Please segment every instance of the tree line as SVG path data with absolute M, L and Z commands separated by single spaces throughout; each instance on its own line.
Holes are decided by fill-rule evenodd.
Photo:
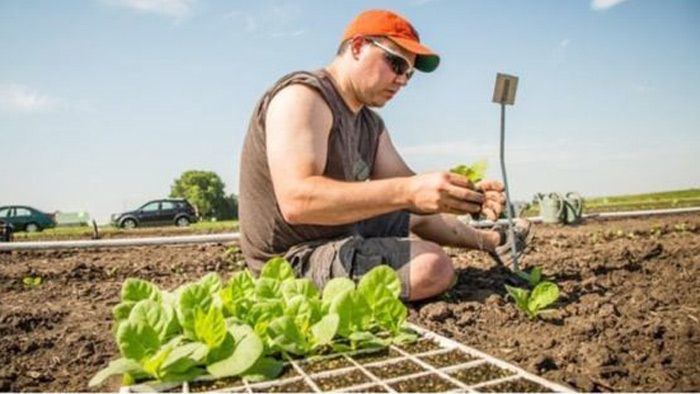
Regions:
M 190 170 L 185 172 L 178 178 L 174 182 L 171 186 L 170 198 L 185 198 L 194 206 L 200 216 L 205 219 L 228 220 L 234 220 L 238 219 L 238 198 L 236 194 L 232 193 L 227 196 L 224 190 L 225 185 L 221 179 L 215 172 Z

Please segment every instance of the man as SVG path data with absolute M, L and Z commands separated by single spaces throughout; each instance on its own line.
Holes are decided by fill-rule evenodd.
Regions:
M 341 276 L 357 279 L 376 265 L 387 264 L 396 269 L 402 282 L 402 298 L 406 300 L 424 299 L 444 291 L 456 281 L 452 262 L 439 245 L 448 245 L 484 250 L 496 257 L 508 254 L 505 230 L 481 231 L 457 221 L 454 214 L 481 213 L 491 219 L 497 218 L 504 206 L 501 183 L 487 180 L 473 186 L 465 177 L 445 171 L 417 175 L 407 166 L 394 147 L 382 120 L 370 107 L 382 107 L 407 85 L 415 69 L 425 72 L 435 71 L 439 63 L 439 56 L 420 42 L 417 32 L 404 18 L 390 11 L 372 10 L 361 13 L 347 27 L 337 55 L 329 66 L 315 72 L 295 72 L 284 77 L 268 90 L 255 108 L 242 153 L 239 210 L 242 237 L 241 248 L 251 269 L 257 273 L 266 260 L 276 255 L 283 255 L 291 262 L 298 276 L 311 278 L 320 288 L 331 278 Z M 517 235 L 519 252 L 528 228 L 520 226 Z

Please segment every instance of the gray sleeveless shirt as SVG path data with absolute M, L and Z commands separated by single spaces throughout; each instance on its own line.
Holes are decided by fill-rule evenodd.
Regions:
M 274 256 L 283 254 L 292 246 L 306 242 L 328 240 L 354 234 L 354 224 L 338 225 L 291 225 L 284 220 L 274 193 L 266 152 L 265 118 L 269 103 L 278 91 L 292 84 L 302 84 L 316 90 L 329 106 L 333 116 L 333 121 L 328 140 L 328 153 L 323 175 L 333 179 L 350 182 L 368 180 L 374 164 L 380 134 L 384 131 L 384 123 L 378 114 L 364 106 L 356 115 L 351 111 L 341 96 L 331 76 L 323 69 L 313 72 L 296 72 L 286 75 L 265 93 L 254 109 L 242 150 L 240 172 L 239 217 L 241 236 L 241 248 L 249 267 L 257 273 L 266 260 Z

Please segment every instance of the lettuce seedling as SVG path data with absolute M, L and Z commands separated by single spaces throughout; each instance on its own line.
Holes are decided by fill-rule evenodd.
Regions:
M 514 299 L 517 308 L 526 313 L 529 318 L 534 320 L 539 314 L 553 311 L 554 310 L 544 308 L 553 303 L 559 298 L 559 289 L 557 285 L 551 282 L 544 281 L 538 284 L 531 292 L 525 289 L 505 285 L 508 295 Z
M 450 170 L 451 172 L 459 174 L 465 176 L 471 182 L 475 183 L 483 179 L 487 168 L 487 164 L 486 160 L 478 160 L 470 166 L 464 165 L 458 165 Z
M 521 278 L 527 281 L 532 288 L 536 287 L 540 283 L 542 279 L 541 269 L 539 267 L 535 267 L 528 273 L 521 271 L 517 271 L 516 274 Z

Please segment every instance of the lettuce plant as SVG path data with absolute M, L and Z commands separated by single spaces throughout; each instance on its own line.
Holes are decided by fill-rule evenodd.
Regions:
M 348 278 L 331 279 L 321 294 L 310 280 L 296 277 L 290 264 L 282 258 L 273 258 L 265 264 L 258 278 L 254 278 L 248 270 L 237 272 L 225 284 L 217 273 L 211 273 L 195 282 L 184 284 L 172 292 L 159 289 L 155 284 L 143 280 L 130 278 L 123 283 L 120 303 L 113 308 L 114 331 L 121 356 L 95 375 L 88 385 L 95 386 L 111 375 L 122 374 L 124 384 L 146 380 L 177 382 L 194 379 L 205 374 L 220 377 L 239 375 L 253 381 L 274 378 L 281 372 L 283 359 L 290 357 L 303 357 L 332 350 L 343 351 L 367 347 L 386 346 L 390 343 L 415 340 L 416 335 L 405 327 L 407 310 L 398 298 L 401 285 L 397 274 L 387 266 L 376 267 L 365 275 L 357 285 Z
M 541 313 L 552 312 L 553 310 L 544 308 L 553 303 L 559 298 L 559 287 L 554 283 L 546 281 L 540 283 L 531 291 L 516 287 L 505 285 L 508 295 L 514 299 L 516 307 L 520 310 L 526 313 L 529 318 L 533 320 L 538 317 Z
M 465 165 L 461 164 L 454 167 L 450 171 L 467 177 L 469 181 L 475 183 L 483 179 L 487 168 L 487 164 L 486 160 L 478 160 L 470 166 Z

